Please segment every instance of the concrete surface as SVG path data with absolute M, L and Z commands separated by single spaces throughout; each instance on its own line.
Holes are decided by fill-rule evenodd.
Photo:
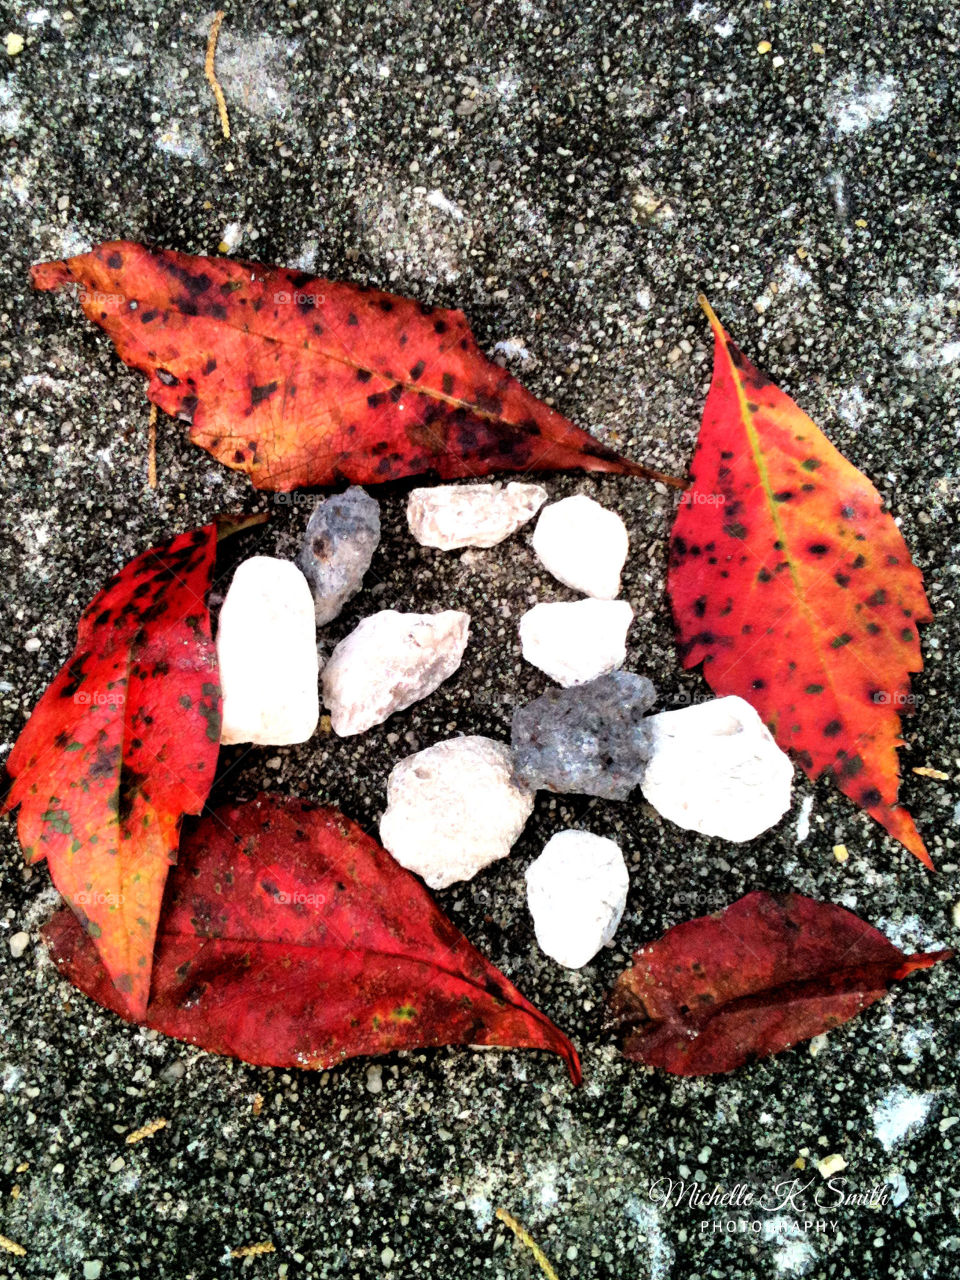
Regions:
M 542 798 L 512 858 L 439 897 L 455 922 L 580 1044 L 587 1083 L 573 1092 L 557 1060 L 525 1052 L 428 1051 L 310 1076 L 258 1071 L 125 1026 L 65 986 L 43 959 L 37 931 L 54 904 L 45 867 L 24 871 L 9 819 L 3 823 L 0 1231 L 29 1251 L 0 1257 L 10 1276 L 77 1277 L 534 1277 L 538 1264 L 491 1215 L 503 1205 L 530 1229 L 564 1280 L 960 1276 L 957 965 L 918 975 L 812 1053 L 806 1046 L 724 1078 L 683 1081 L 621 1062 L 602 1028 L 602 994 L 635 946 L 681 919 L 723 906 L 753 887 L 793 888 L 850 906 L 909 948 L 956 943 L 960 664 L 954 618 L 959 552 L 957 9 L 942 3 L 611 3 L 247 3 L 226 14 L 217 62 L 234 132 L 225 142 L 202 67 L 210 10 L 103 0 L 66 9 L 8 4 L 3 28 L 25 40 L 0 76 L 0 167 L 3 590 L 0 677 L 5 749 L 69 651 L 79 610 L 114 569 L 157 539 L 230 508 L 271 508 L 270 530 L 249 536 L 245 551 L 294 555 L 313 498 L 284 504 L 256 494 L 161 422 L 158 489 L 146 488 L 147 411 L 142 385 L 68 297 L 30 295 L 27 266 L 123 236 L 208 254 L 218 247 L 464 307 L 482 344 L 579 423 L 635 457 L 680 472 L 696 437 L 712 354 L 694 291 L 703 286 L 744 349 L 798 400 L 884 492 L 925 575 L 938 620 L 924 630 L 918 712 L 906 727 L 904 793 L 941 871 L 932 877 L 829 786 L 797 781 L 793 814 L 747 847 L 689 837 L 637 805 Z M 411 542 L 398 485 L 382 493 L 385 535 L 365 590 L 329 629 L 329 645 L 377 607 L 469 609 L 474 635 L 461 673 L 431 699 L 354 741 L 320 737 L 300 748 L 225 750 L 220 796 L 271 786 L 334 802 L 372 829 L 396 758 L 456 731 L 507 737 L 511 706 L 545 688 L 545 677 L 520 661 L 516 619 L 536 599 L 571 597 L 539 571 L 525 532 L 491 552 L 442 555 Z M 631 894 L 615 947 L 582 972 L 567 972 L 537 952 L 523 897 L 523 871 L 553 832 L 572 823 L 621 841 L 631 870 Z M 547 477 L 551 497 L 584 491 L 621 512 L 632 536 L 624 590 L 638 612 L 627 665 L 654 678 L 668 707 L 706 693 L 700 675 L 680 675 L 663 598 L 665 543 L 676 498 L 634 480 Z M 885 1183 L 883 1206 L 813 1207 L 813 1187 L 777 1211 L 772 1187 L 795 1177 L 820 1183 L 816 1160 L 838 1153 L 853 1196 Z M 767 1192 L 764 1211 L 663 1204 L 663 1179 Z M 128 1148 L 125 1133 L 161 1116 L 168 1127 Z M 229 1250 L 265 1239 L 277 1252 L 239 1261 Z M 7 939 L 23 929 L 32 941 L 15 959 Z M 911 774 L 925 764 L 950 774 L 948 782 Z

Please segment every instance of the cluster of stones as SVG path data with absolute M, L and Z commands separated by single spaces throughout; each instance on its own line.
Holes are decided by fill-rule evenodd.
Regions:
M 496 546 L 539 513 L 532 548 L 553 578 L 583 595 L 578 601 L 539 602 L 519 620 L 522 655 L 559 685 L 514 712 L 510 745 L 477 735 L 450 738 L 399 761 L 390 775 L 379 835 L 395 858 L 436 890 L 466 879 L 511 852 L 532 811 L 537 789 L 625 801 L 637 787 L 661 815 L 686 829 L 735 841 L 748 841 L 780 819 L 790 805 L 792 767 L 750 705 L 736 697 L 713 699 L 676 711 L 648 715 L 657 697 L 646 677 L 622 670 L 633 609 L 619 597 L 628 533 L 620 517 L 582 494 L 549 504 L 543 487 L 515 482 L 415 488 L 408 497 L 407 520 L 418 543 L 443 551 Z M 320 672 L 315 628 L 331 622 L 360 590 L 380 540 L 380 505 L 360 487 L 320 502 L 310 517 L 298 563 L 257 556 L 238 566 L 221 610 L 217 640 L 223 691 L 223 742 L 281 745 L 307 741 L 317 729 L 321 693 L 336 735 L 357 735 L 431 694 L 458 669 L 469 638 L 470 615 L 457 610 L 419 615 L 386 609 L 365 618 L 336 646 Z M 526 872 L 527 898 L 540 948 L 566 967 L 580 968 L 611 942 L 626 905 L 629 873 L 617 844 L 584 830 L 557 832 Z

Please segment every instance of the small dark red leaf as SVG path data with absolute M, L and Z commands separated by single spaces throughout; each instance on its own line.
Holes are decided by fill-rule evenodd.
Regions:
M 612 1016 L 621 1033 L 624 1056 L 683 1076 L 728 1072 L 752 1059 L 765 1057 L 844 1023 L 884 995 L 891 983 L 952 956 L 949 950 L 905 955 L 877 930 L 843 908 L 795 894 L 775 895 L 761 891 L 749 894 L 721 912 L 680 924 L 634 954 L 633 967 L 621 974 L 608 997 Z
M 172 871 L 158 938 L 147 1024 L 163 1033 L 259 1065 L 326 1069 L 348 1057 L 445 1044 L 496 1045 L 548 1049 L 562 1056 L 575 1083 L 581 1079 L 579 1060 L 571 1042 L 471 945 L 438 908 L 420 882 L 342 813 L 292 798 L 263 795 L 250 803 L 224 806 L 184 834 L 178 866 Z M 69 980 L 101 1004 L 125 1017 L 125 1008 L 73 914 L 61 910 L 44 930 L 56 963 Z

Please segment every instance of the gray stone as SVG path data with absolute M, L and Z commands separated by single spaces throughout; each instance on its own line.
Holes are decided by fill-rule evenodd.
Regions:
M 309 519 L 298 563 L 310 585 L 314 598 L 317 624 L 322 625 L 336 618 L 350 599 L 358 593 L 380 540 L 380 504 L 359 486 L 354 486 L 319 503 Z
M 540 697 L 515 711 L 511 725 L 516 777 L 530 787 L 562 793 L 578 793 L 624 801 L 641 779 L 650 751 L 651 736 L 644 714 L 655 702 L 656 692 L 651 680 L 630 672 L 618 671 L 568 689 L 550 689 Z

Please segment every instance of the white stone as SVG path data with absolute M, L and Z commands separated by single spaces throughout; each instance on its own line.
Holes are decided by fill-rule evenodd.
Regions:
M 612 600 L 620 593 L 620 574 L 627 555 L 629 541 L 626 526 L 618 514 L 605 508 L 584 494 L 578 494 L 546 506 L 540 514 L 532 539 L 533 548 L 547 570 L 562 583 L 595 598 Z
M 533 517 L 547 499 L 546 489 L 534 484 L 511 482 L 505 488 L 499 483 L 439 486 L 413 489 L 408 498 L 407 519 L 413 537 L 422 545 L 447 550 L 469 547 L 489 548 L 500 543 Z
M 818 1161 L 817 1168 L 823 1178 L 827 1180 L 839 1173 L 844 1169 L 848 1167 L 848 1163 L 840 1153 L 834 1153 Z
M 325 706 L 330 710 L 333 730 L 341 737 L 361 733 L 433 692 L 458 669 L 469 637 L 469 614 L 452 610 L 431 614 L 411 614 L 386 609 L 365 619 L 337 645 L 323 672 L 322 688 Z
M 23 954 L 30 942 L 30 937 L 28 933 L 23 931 L 19 931 L 11 936 L 9 940 L 9 948 L 11 955 L 14 959 L 19 959 Z
M 526 872 L 527 899 L 539 946 L 548 955 L 568 968 L 577 969 L 589 963 L 602 947 L 612 941 L 624 911 L 629 884 L 627 868 L 619 846 L 613 841 L 581 830 L 565 830 L 553 836 Z
M 397 763 L 388 780 L 387 807 L 380 821 L 381 842 L 403 866 L 421 876 L 432 889 L 443 888 L 455 882 L 469 880 L 484 867 L 506 856 L 519 836 L 534 807 L 534 792 L 514 782 L 512 753 L 506 745 L 482 736 L 465 736 L 442 741 Z
M 306 579 L 293 562 L 259 555 L 239 564 L 220 612 L 217 649 L 223 698 L 221 740 L 224 744 L 247 742 L 263 745 L 281 745 L 305 742 L 315 732 L 319 718 L 318 661 L 313 597 Z
M 641 780 L 642 793 L 660 814 L 684 828 L 736 842 L 749 841 L 778 822 L 790 806 L 793 767 L 787 755 L 782 752 L 752 706 L 740 697 L 730 696 L 651 716 L 648 721 L 652 734 L 651 754 Z
M 626 656 L 626 635 L 633 618 L 633 610 L 626 601 L 585 599 L 574 602 L 539 603 L 522 616 L 519 626 L 523 657 L 565 687 L 585 683 L 622 666 Z

